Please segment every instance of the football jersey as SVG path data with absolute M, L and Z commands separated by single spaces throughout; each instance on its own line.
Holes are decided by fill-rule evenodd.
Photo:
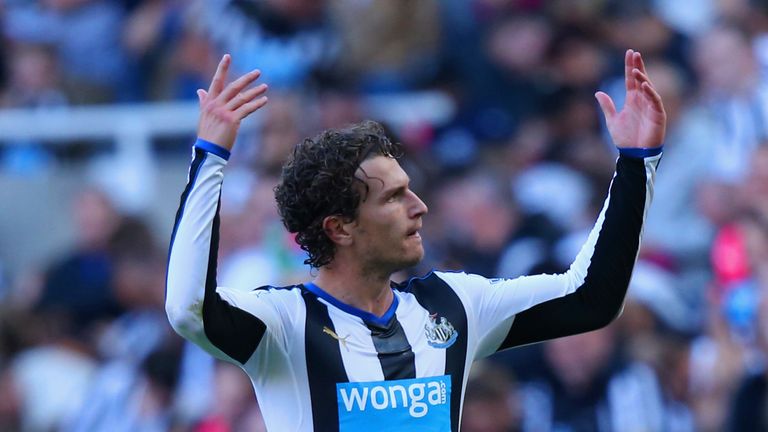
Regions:
M 193 149 L 193 159 L 173 231 L 168 268 L 166 311 L 174 329 L 215 356 L 239 365 L 250 376 L 267 428 L 276 431 L 458 431 L 464 393 L 472 362 L 499 350 L 597 329 L 608 324 L 620 312 L 640 243 L 643 222 L 652 197 L 654 174 L 662 153 L 660 149 L 622 151 L 609 192 L 594 228 L 568 271 L 562 274 L 493 279 L 465 273 L 436 271 L 392 286 L 394 301 L 382 317 L 341 302 L 311 282 L 285 287 L 267 286 L 248 291 L 216 286 L 220 195 L 228 151 L 199 139 Z

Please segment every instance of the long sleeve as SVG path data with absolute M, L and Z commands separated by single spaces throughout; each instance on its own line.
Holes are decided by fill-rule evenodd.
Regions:
M 230 155 L 228 151 L 209 142 L 198 140 L 193 148 L 193 158 L 190 168 L 187 185 L 182 194 L 173 230 L 168 260 L 165 309 L 169 320 L 175 331 L 219 358 L 245 363 L 255 350 L 266 330 L 263 318 L 238 306 L 233 294 L 225 290 L 217 289 L 216 276 L 219 230 L 219 210 L 224 168 Z M 269 311 L 265 308 L 263 315 L 269 315 Z
M 502 349 L 598 329 L 610 323 L 621 311 L 639 250 L 643 225 L 653 194 L 653 181 L 661 154 L 645 158 L 621 156 L 617 163 L 617 169 L 602 211 L 586 243 L 566 274 L 573 280 L 569 285 L 578 285 L 574 291 L 562 297 L 545 302 L 516 315 L 509 333 L 502 344 Z
M 602 209 L 590 234 L 568 271 L 562 274 L 526 276 L 514 279 L 487 279 L 476 275 L 454 274 L 439 274 L 465 298 L 478 329 L 478 336 L 482 342 L 481 356 L 499 350 L 598 329 L 610 323 L 621 311 L 639 249 L 643 225 L 653 194 L 653 183 L 657 167 L 661 157 L 661 149 L 640 151 L 634 150 L 622 150 L 617 162 L 617 168 Z

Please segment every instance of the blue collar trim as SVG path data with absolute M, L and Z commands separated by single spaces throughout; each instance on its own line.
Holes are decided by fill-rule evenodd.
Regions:
M 309 291 L 336 307 L 347 313 L 357 316 L 367 323 L 372 323 L 382 327 L 387 325 L 394 315 L 399 303 L 398 296 L 393 294 L 393 302 L 383 316 L 379 317 L 371 313 L 344 303 L 340 301 L 323 290 L 311 281 L 303 284 Z

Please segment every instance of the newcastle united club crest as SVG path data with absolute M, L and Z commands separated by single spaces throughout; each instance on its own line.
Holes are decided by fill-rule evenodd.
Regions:
M 450 322 L 449 323 L 445 317 L 440 317 L 436 314 L 429 314 L 429 320 L 425 327 L 425 332 L 427 339 L 429 345 L 436 348 L 448 348 L 455 342 L 458 336 L 458 332 L 454 328 Z

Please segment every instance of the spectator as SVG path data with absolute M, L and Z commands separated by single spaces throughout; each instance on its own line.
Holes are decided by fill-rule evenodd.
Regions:
M 4 24 L 6 36 L 18 42 L 37 43 L 47 43 L 55 46 L 68 99 L 74 103 L 98 103 L 111 102 L 118 99 L 121 87 L 124 83 L 125 58 L 120 41 L 120 32 L 114 30 L 120 28 L 123 11 L 118 3 L 101 0 L 38 0 L 31 2 L 10 2 L 7 9 Z M 70 31 L 76 27 L 77 31 Z
M 212 40 L 236 59 L 233 66 L 235 74 L 258 68 L 264 72 L 269 84 L 277 88 L 287 89 L 302 86 L 313 72 L 327 68 L 332 63 L 338 52 L 338 36 L 328 21 L 326 10 L 327 2 L 323 0 L 270 0 L 255 2 L 239 2 L 227 0 L 206 1 L 201 15 Z
M 150 353 L 137 368 L 127 363 L 115 362 L 105 365 L 92 380 L 87 398 L 81 406 L 81 410 L 70 417 L 61 430 L 70 432 L 115 431 L 160 432 L 170 430 L 173 426 L 173 397 L 178 377 L 179 356 L 176 350 L 165 348 Z
M 364 2 L 356 0 L 330 2 L 330 9 L 342 41 L 342 55 L 339 60 L 340 74 L 343 81 L 350 83 L 364 92 L 393 92 L 413 90 L 431 84 L 437 73 L 439 63 L 438 46 L 440 27 L 437 2 L 433 0 L 413 2 L 399 0 L 383 2 Z M 367 19 L 361 20 L 362 15 Z
M 2 105 L 6 107 L 24 108 L 46 108 L 62 106 L 67 104 L 67 99 L 60 87 L 57 61 L 52 47 L 47 45 L 27 45 L 21 44 L 14 47 L 10 56 L 10 77 L 8 86 L 2 98 Z
M 548 342 L 544 349 L 545 358 L 549 368 L 546 376 L 521 385 L 521 397 L 523 401 L 523 431 L 553 431 L 566 429 L 576 431 L 617 430 L 691 430 L 690 428 L 670 429 L 673 425 L 665 412 L 657 378 L 651 369 L 639 364 L 625 363 L 617 354 L 614 328 L 610 327 L 601 330 Z
M 72 319 L 77 328 L 84 329 L 97 320 L 103 318 L 114 318 L 120 310 L 112 289 L 113 265 L 109 250 L 109 242 L 117 226 L 119 216 L 106 195 L 102 192 L 95 189 L 86 189 L 79 194 L 72 203 L 72 208 L 76 230 L 75 249 L 48 270 L 38 304 L 38 309 L 63 313 Z
M 520 430 L 520 405 L 516 391 L 516 386 L 511 377 L 500 367 L 488 362 L 483 362 L 474 365 L 467 385 L 462 422 L 462 431 L 469 432 L 511 432 Z
M 498 264 L 505 249 L 516 234 L 520 224 L 520 217 L 509 196 L 492 175 L 484 173 L 474 173 L 445 184 L 437 194 L 437 213 L 442 216 L 442 229 L 446 238 L 441 240 L 446 243 L 434 249 L 442 251 L 445 255 L 444 259 L 449 268 L 464 268 L 468 272 L 480 274 L 489 277 L 497 277 Z
M 700 94 L 701 102 L 708 111 L 710 120 L 717 128 L 711 136 L 714 141 L 711 173 L 721 181 L 732 184 L 743 181 L 749 162 L 755 149 L 767 137 L 765 127 L 768 110 L 768 87 L 759 72 L 758 64 L 750 42 L 742 31 L 734 27 L 720 26 L 701 36 L 696 42 L 694 56 L 696 71 L 701 83 Z
M 219 363 L 216 369 L 214 405 L 209 415 L 199 423 L 193 432 L 224 432 L 240 430 L 247 430 L 257 432 L 266 432 L 259 409 L 252 396 L 252 389 L 248 380 L 241 370 L 230 364 Z
M 768 429 L 768 419 L 765 408 L 768 403 L 768 368 L 762 365 L 758 369 L 747 371 L 732 399 L 728 421 L 727 430 L 737 432 L 763 431 Z M 758 343 L 763 355 L 768 355 L 768 296 L 763 292 L 759 305 L 756 325 L 759 338 Z

